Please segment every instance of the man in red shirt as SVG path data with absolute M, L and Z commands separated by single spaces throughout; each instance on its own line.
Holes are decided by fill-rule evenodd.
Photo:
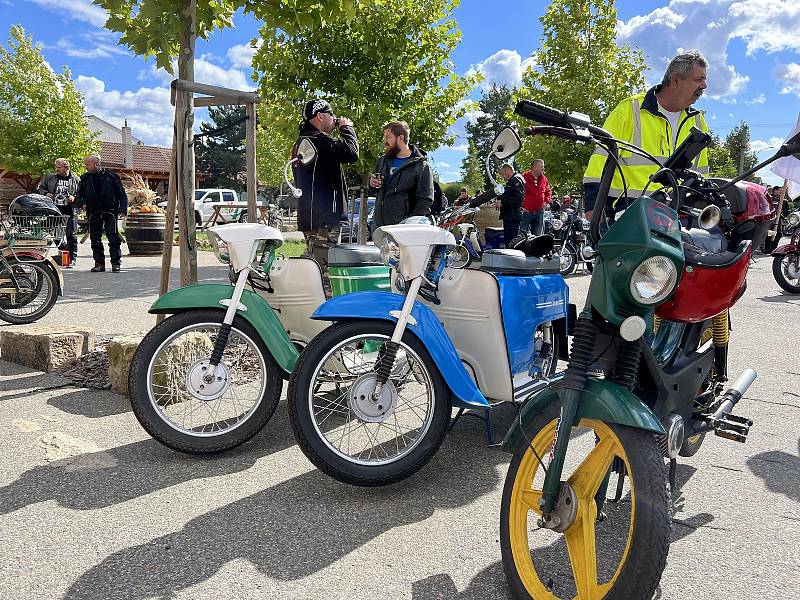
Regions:
M 542 235 L 544 223 L 544 208 L 551 202 L 552 191 L 549 182 L 544 174 L 544 161 L 540 159 L 534 159 L 529 170 L 522 174 L 525 181 L 525 193 L 522 206 L 521 232 L 530 231 L 534 236 Z

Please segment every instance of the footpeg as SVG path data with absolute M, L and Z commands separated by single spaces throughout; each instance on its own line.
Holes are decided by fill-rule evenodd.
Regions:
M 725 414 L 719 419 L 714 422 L 715 427 L 714 431 L 717 436 L 742 443 L 746 441 L 749 430 L 754 423 L 749 419 L 732 414 Z
M 723 395 L 712 414 L 705 416 L 706 428 L 714 430 L 714 435 L 742 443 L 746 441 L 749 430 L 753 423 L 749 419 L 732 414 L 733 409 L 756 378 L 756 371 L 747 368 Z

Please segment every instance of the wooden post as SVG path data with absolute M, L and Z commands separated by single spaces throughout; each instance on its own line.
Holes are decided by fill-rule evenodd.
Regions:
M 176 149 L 177 127 L 177 115 L 174 124 L 173 143 L 168 188 L 166 218 L 162 259 L 159 295 L 163 295 L 169 291 L 169 285 L 171 270 L 171 264 L 177 199 L 176 180 Z M 162 313 L 157 315 L 156 324 L 160 323 L 167 316 Z
M 178 137 L 176 148 L 176 179 L 179 208 L 180 262 L 180 285 L 186 286 L 197 282 L 197 264 L 196 231 L 194 208 L 195 165 L 194 156 L 193 137 L 194 108 L 192 91 L 176 90 L 176 118 L 179 122 Z M 180 33 L 180 51 L 178 61 L 179 79 L 194 82 L 194 60 L 196 33 L 196 0 L 181 0 L 179 12 L 182 25 Z
M 784 183 L 780 191 L 774 229 L 771 228 L 769 232 L 769 237 L 773 240 L 777 235 L 777 239 L 780 240 L 782 236 L 781 229 L 780 220 L 788 184 L 788 180 L 784 178 Z
M 255 143 L 256 133 L 256 111 L 254 102 L 246 104 L 246 113 L 247 119 L 245 123 L 246 137 L 246 161 L 247 183 L 247 220 L 252 223 L 257 221 L 256 207 L 257 203 L 256 156 L 256 147 Z

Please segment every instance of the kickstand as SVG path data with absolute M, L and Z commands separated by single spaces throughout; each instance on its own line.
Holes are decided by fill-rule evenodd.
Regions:
M 676 480 L 677 460 L 674 458 L 670 459 L 669 474 L 669 482 L 671 495 L 674 497 L 676 489 Z
M 448 427 L 448 433 L 452 430 L 458 421 L 462 416 L 473 417 L 478 419 L 484 422 L 488 444 L 489 447 L 493 447 L 500 446 L 500 443 L 494 444 L 493 431 L 491 420 L 491 407 L 484 409 L 483 415 L 472 411 L 466 412 L 463 407 L 458 410 L 455 417 L 452 418 Z
M 454 427 L 458 421 L 462 416 L 464 414 L 465 408 L 461 407 L 458 411 L 455 417 L 451 418 L 450 423 L 448 427 L 448 432 L 450 432 Z

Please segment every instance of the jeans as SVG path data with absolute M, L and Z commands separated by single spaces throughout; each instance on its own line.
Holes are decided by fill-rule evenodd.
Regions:
M 108 240 L 110 257 L 112 265 L 121 263 L 121 240 L 117 228 L 117 218 L 115 214 L 111 212 L 104 212 L 100 213 L 93 213 L 88 216 L 88 225 L 92 251 L 95 264 L 105 264 L 104 247 L 103 249 L 102 237 L 104 230 Z
M 532 212 L 523 212 L 521 224 L 521 233 L 527 233 L 528 231 L 535 236 L 539 236 L 543 234 L 544 222 L 544 210 Z
M 507 219 L 503 220 L 504 236 L 504 246 L 509 247 L 511 241 L 519 235 L 520 229 L 520 219 Z
M 68 217 L 66 228 L 66 242 L 67 248 L 70 254 L 71 261 L 73 264 L 76 260 L 78 252 L 77 225 L 76 216 L 73 214 Z

